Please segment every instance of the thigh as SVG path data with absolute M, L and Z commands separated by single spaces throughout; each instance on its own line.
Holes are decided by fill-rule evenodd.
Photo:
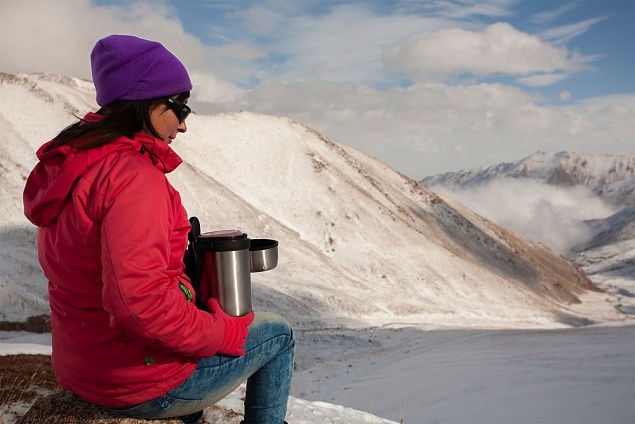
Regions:
M 244 348 L 246 352 L 244 356 L 236 357 L 221 355 L 201 359 L 194 373 L 181 385 L 168 393 L 169 396 L 185 401 L 200 401 L 204 408 L 221 400 L 253 374 L 286 349 L 293 349 L 293 334 L 290 326 L 286 320 L 278 315 L 270 313 L 255 313 L 254 321 L 249 327 L 249 334 Z

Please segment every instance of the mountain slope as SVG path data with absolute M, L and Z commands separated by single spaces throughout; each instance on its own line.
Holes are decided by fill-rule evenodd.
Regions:
M 518 229 L 527 235 L 559 248 L 574 263 L 579 266 L 597 286 L 617 295 L 616 302 L 633 304 L 635 297 L 635 154 L 598 155 L 562 152 L 553 154 L 540 152 L 521 160 L 477 169 L 444 174 L 426 178 L 421 182 L 434 191 L 451 192 L 453 196 L 469 205 L 478 202 L 479 211 L 503 225 Z M 511 196 L 504 207 L 504 200 Z
M 582 252 L 590 249 L 607 246 L 613 244 L 633 239 L 633 234 L 635 234 L 635 206 L 625 208 L 618 212 L 604 219 L 600 219 L 588 221 L 588 225 L 595 229 L 595 234 L 591 240 L 574 248 L 574 252 Z
M 617 294 L 616 307 L 631 314 L 635 314 L 635 206 L 626 208 L 606 218 L 586 222 L 594 231 L 594 236 L 589 240 L 575 247 L 568 256 L 573 263 L 577 264 L 596 285 L 609 292 Z
M 253 238 L 266 237 L 280 240 L 280 262 L 277 270 L 252 275 L 256 308 L 280 312 L 300 327 L 376 325 L 413 322 L 447 325 L 553 325 L 571 312 L 570 306 L 593 286 L 576 267 L 545 247 L 499 227 L 458 204 L 441 197 L 363 153 L 328 139 L 295 121 L 245 112 L 210 116 L 193 115 L 187 122 L 188 130 L 172 146 L 185 162 L 168 178 L 180 192 L 189 215 L 199 217 L 204 231 L 238 227 Z M 21 195 L 22 182 L 35 162 L 34 153 L 37 147 L 74 119 L 70 114 L 94 108 L 91 91 L 82 80 L 43 75 L 3 76 L 1 80 L 2 101 L 0 111 L 3 178 L 10 180 L 3 209 L 2 232 L 20 235 L 2 239 L 2 314 L 7 318 L 24 313 L 3 295 L 24 278 L 37 282 L 32 292 L 41 293 L 46 282 L 34 266 L 34 230 L 22 216 Z

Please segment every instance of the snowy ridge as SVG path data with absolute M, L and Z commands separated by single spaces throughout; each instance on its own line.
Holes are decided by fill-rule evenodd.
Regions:
M 495 179 L 507 178 L 540 180 L 549 184 L 566 186 L 581 185 L 588 186 L 601 197 L 610 202 L 617 204 L 635 205 L 635 155 L 599 155 L 568 152 L 550 153 L 538 152 L 530 156 L 515 162 L 503 163 L 471 170 L 444 173 L 439 175 L 426 177 L 421 181 L 426 187 L 443 186 L 452 186 L 471 187 L 483 185 Z

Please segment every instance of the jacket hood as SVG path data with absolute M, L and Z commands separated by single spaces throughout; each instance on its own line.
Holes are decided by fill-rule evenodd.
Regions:
M 34 224 L 40 227 L 47 226 L 56 220 L 59 215 L 72 191 L 75 182 L 83 175 L 85 171 L 111 153 L 123 150 L 136 150 L 153 162 L 156 167 L 164 173 L 168 173 L 172 171 L 182 163 L 181 158 L 165 143 L 145 133 L 135 133 L 133 139 L 124 136 L 106 145 L 92 149 L 78 149 L 67 145 L 55 146 L 55 140 L 51 140 L 40 147 L 36 153 L 39 161 L 27 179 L 23 195 L 24 211 L 26 217 Z M 85 121 L 95 121 L 103 118 L 99 115 L 90 113 L 85 116 Z

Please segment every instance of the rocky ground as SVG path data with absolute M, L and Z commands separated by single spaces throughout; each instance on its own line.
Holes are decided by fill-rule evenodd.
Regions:
M 17 423 L 35 401 L 54 393 L 63 393 L 64 389 L 56 382 L 53 370 L 51 366 L 51 357 L 46 355 L 19 354 L 21 355 L 0 355 L 0 424 L 6 424 Z M 209 424 L 213 422 L 238 423 L 242 417 L 242 413 L 216 406 L 207 409 L 201 424 Z M 87 408 L 84 417 L 80 416 L 76 417 L 74 422 L 80 423 L 91 423 L 91 416 L 95 412 Z M 123 419 L 116 421 L 120 424 L 139 422 L 139 420 Z M 64 420 L 66 424 L 71 421 Z

